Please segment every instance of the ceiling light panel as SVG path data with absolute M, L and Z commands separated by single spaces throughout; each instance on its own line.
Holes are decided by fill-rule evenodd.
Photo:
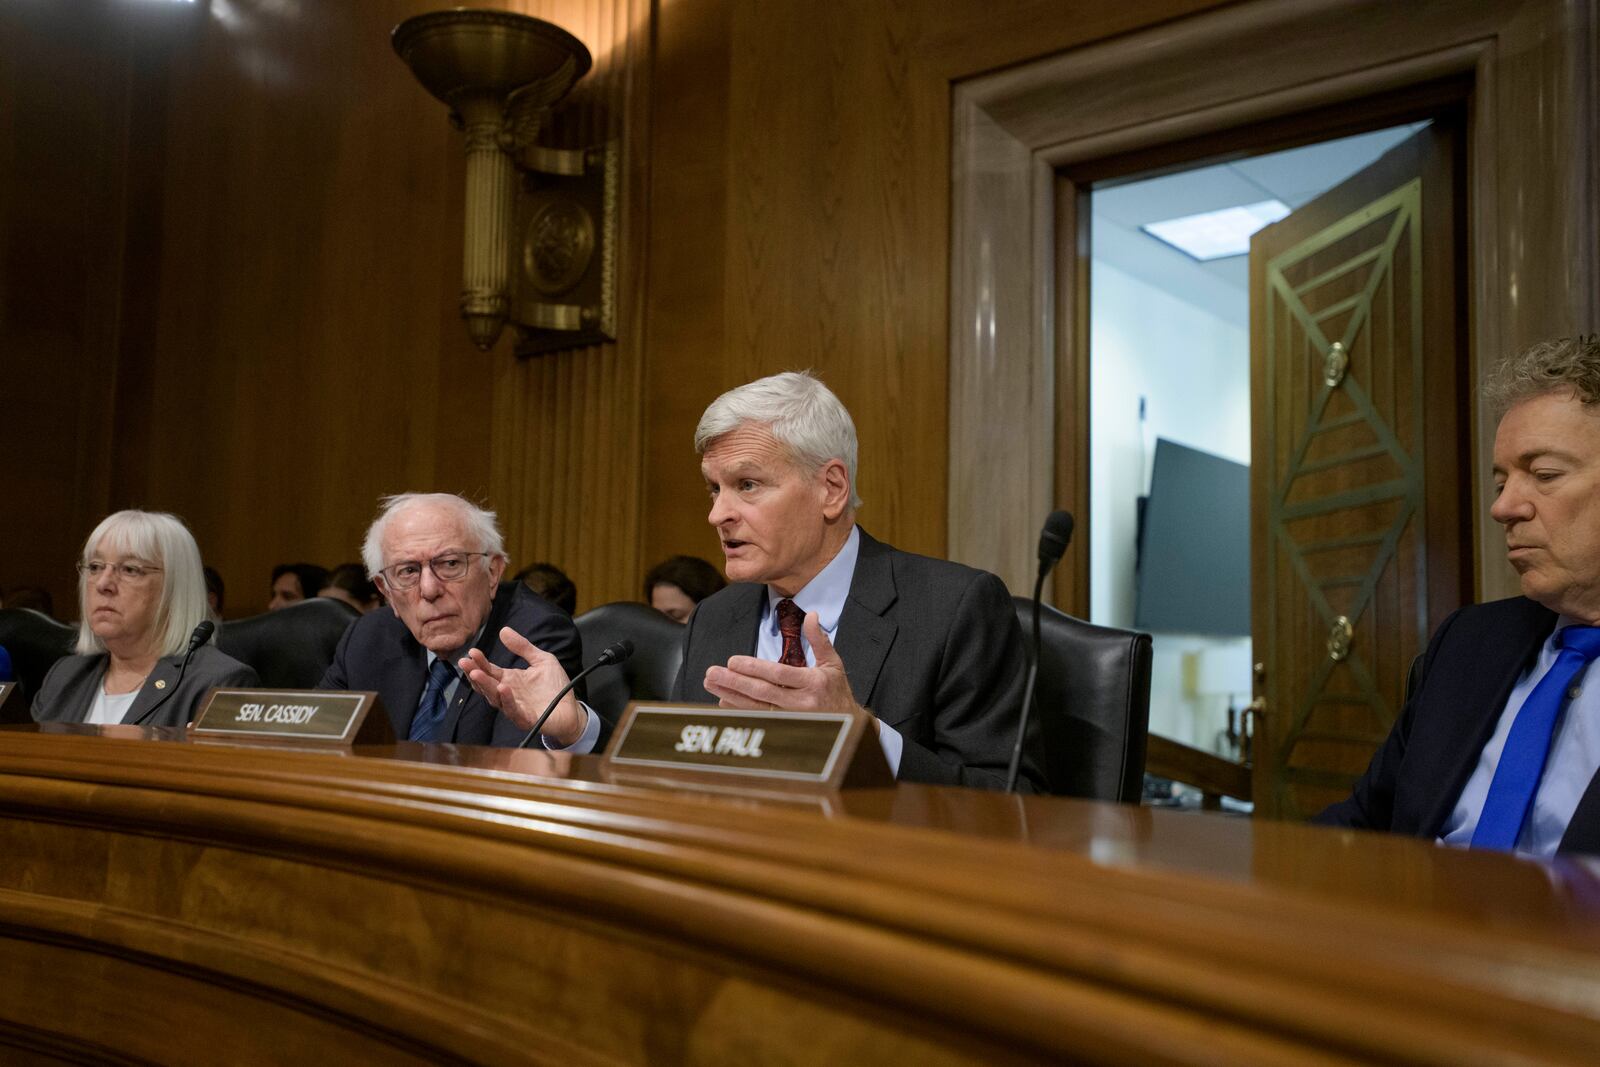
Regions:
M 1200 262 L 1247 254 L 1251 235 L 1263 227 L 1286 217 L 1291 209 L 1280 200 L 1272 199 L 1146 224 L 1139 228 L 1144 232 Z

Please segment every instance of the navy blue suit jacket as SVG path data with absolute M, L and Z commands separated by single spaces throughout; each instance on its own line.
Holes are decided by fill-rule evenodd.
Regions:
M 318 688 L 377 691 L 397 738 L 406 739 L 426 681 L 427 653 L 391 608 L 383 607 L 360 617 L 348 627 Z M 501 645 L 499 631 L 508 625 L 538 647 L 556 656 L 571 678 L 581 669 L 581 639 L 571 617 L 518 582 L 499 585 L 484 629 L 476 645 L 497 666 L 521 668 L 528 664 Z M 463 678 L 450 705 L 440 737 L 440 742 L 508 747 L 519 744 L 526 732 L 490 705 Z M 601 717 L 601 736 L 596 751 L 603 747 L 612 725 Z
M 1329 807 L 1311 821 L 1322 824 L 1392 832 L 1435 839 L 1471 775 L 1518 678 L 1533 662 L 1556 624 L 1556 613 L 1526 598 L 1518 597 L 1459 609 L 1438 628 L 1424 654 L 1421 677 L 1390 734 L 1347 799 Z M 1591 781 L 1569 824 L 1559 850 L 1566 852 L 1600 852 L 1600 777 Z

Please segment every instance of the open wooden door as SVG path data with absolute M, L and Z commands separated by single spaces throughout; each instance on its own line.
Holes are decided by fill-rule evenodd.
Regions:
M 1252 389 L 1252 623 L 1258 683 L 1254 786 L 1257 815 L 1299 819 L 1346 795 L 1399 714 L 1408 667 L 1442 617 L 1472 598 L 1465 355 L 1462 208 L 1457 164 L 1458 136 L 1449 122 L 1436 121 L 1345 182 L 1253 237 L 1250 254 Z

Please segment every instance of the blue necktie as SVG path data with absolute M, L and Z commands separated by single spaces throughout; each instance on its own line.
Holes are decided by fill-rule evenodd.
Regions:
M 1498 763 L 1471 842 L 1473 847 L 1506 850 L 1513 849 L 1526 819 L 1545 766 L 1556 721 L 1573 679 L 1600 653 L 1600 627 L 1569 626 L 1555 635 L 1560 654 L 1517 712 Z
M 436 659 L 429 670 L 426 684 L 417 710 L 412 721 L 408 737 L 410 741 L 425 742 L 437 741 L 442 730 L 448 707 L 445 697 L 445 690 L 456 676 L 455 670 L 441 657 Z

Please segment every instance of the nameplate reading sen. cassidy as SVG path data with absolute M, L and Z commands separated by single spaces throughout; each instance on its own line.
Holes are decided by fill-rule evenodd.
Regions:
M 605 754 L 606 766 L 615 771 L 635 771 L 705 779 L 739 776 L 749 780 L 833 789 L 842 786 L 889 786 L 894 782 L 876 738 L 871 716 L 851 711 L 806 711 L 722 709 L 690 704 L 664 705 L 630 703 Z
M 393 740 L 385 714 L 368 714 L 376 704 L 375 692 L 338 692 L 307 690 L 215 689 L 211 691 L 190 729 L 196 738 L 250 739 L 331 744 L 387 743 Z

